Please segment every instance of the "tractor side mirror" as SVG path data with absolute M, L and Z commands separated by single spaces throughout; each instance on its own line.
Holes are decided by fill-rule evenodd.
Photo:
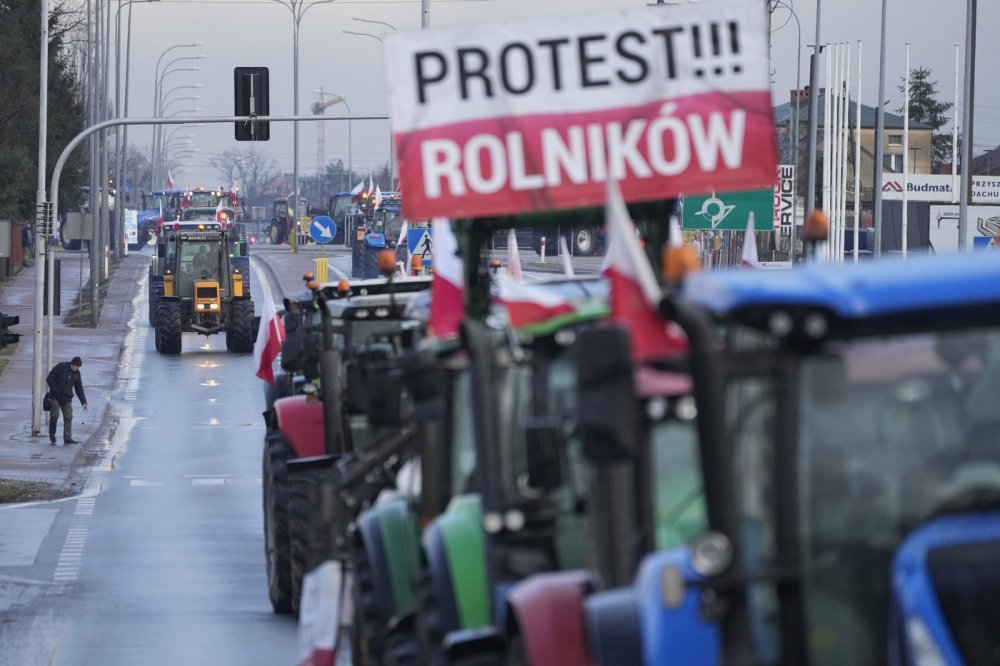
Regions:
M 238 246 L 239 256 L 244 257 L 249 256 L 248 245 L 248 241 L 244 238 L 238 241 Z
M 151 262 L 151 271 L 152 275 L 160 275 L 160 257 L 156 256 L 153 256 Z
M 641 430 L 642 411 L 633 386 L 633 369 L 628 332 L 622 327 L 603 327 L 580 332 L 574 345 L 578 378 L 578 406 L 577 425 L 585 457 L 594 462 L 612 462 L 632 456 L 636 451 Z
M 549 417 L 530 419 L 526 426 L 527 483 L 531 488 L 549 491 L 562 486 L 562 451 L 566 445 L 564 433 L 556 420 Z
M 362 414 L 369 410 L 369 392 L 368 379 L 361 365 L 357 359 L 350 359 L 344 363 L 343 370 L 346 380 L 346 390 L 343 397 L 346 411 L 352 414 Z
M 444 393 L 444 381 L 445 371 L 437 354 L 431 348 L 408 352 L 397 360 L 402 374 L 402 380 L 415 402 L 419 403 L 429 401 L 439 397 Z

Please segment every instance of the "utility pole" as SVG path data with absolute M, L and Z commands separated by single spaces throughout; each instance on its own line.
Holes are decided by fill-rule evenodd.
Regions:
M 962 188 L 960 200 L 959 227 L 959 251 L 966 251 L 968 239 L 968 206 L 971 200 L 972 189 L 973 117 L 975 74 L 977 0 L 968 0 L 966 28 L 966 48 L 965 59 L 966 83 L 963 104 L 963 115 L 964 125 L 962 129 Z
M 815 208 L 816 163 L 818 106 L 818 93 L 817 84 L 819 63 L 818 59 L 822 49 L 820 38 L 821 16 L 821 0 L 817 0 L 814 52 L 811 57 L 810 68 L 809 128 L 809 136 L 807 152 L 807 174 L 806 210 L 804 212 L 807 218 Z M 828 127 L 823 129 L 828 132 Z
M 882 250 L 882 179 L 884 156 L 884 111 L 885 79 L 886 33 L 887 15 L 887 0 L 882 0 L 881 11 L 881 25 L 878 93 L 876 114 L 875 147 L 873 187 L 873 214 L 875 234 L 874 245 L 874 257 L 880 257 Z

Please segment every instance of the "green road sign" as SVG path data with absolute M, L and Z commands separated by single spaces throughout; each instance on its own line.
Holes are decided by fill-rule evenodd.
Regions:
M 700 196 L 685 196 L 683 202 L 683 220 L 682 225 L 684 229 L 734 230 L 746 231 L 748 214 L 753 211 L 756 231 L 770 231 L 774 229 L 774 188 L 767 188 Z

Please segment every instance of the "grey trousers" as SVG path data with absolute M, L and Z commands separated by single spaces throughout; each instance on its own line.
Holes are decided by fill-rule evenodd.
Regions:
M 64 441 L 72 440 L 72 421 L 73 415 L 72 402 L 63 403 L 59 403 L 53 400 L 49 414 L 49 433 L 50 439 L 55 438 L 58 418 L 61 410 L 63 418 L 63 435 Z

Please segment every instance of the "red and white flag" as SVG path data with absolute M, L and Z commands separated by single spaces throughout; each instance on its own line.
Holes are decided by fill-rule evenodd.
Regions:
M 759 268 L 759 261 L 756 240 L 754 214 L 751 210 L 748 216 L 747 228 L 745 234 L 741 257 L 741 267 L 746 268 Z
M 168 167 L 167 174 L 167 189 L 173 189 L 174 185 L 174 181 L 172 177 L 172 175 L 169 168 Z
M 509 229 L 507 242 L 508 258 L 508 269 L 511 276 L 517 280 L 523 280 L 523 275 L 515 229 Z
M 433 249 L 432 254 L 434 273 L 432 284 L 430 316 L 428 327 L 433 335 L 440 337 L 450 337 L 458 334 L 460 324 L 464 316 L 464 288 L 463 263 L 458 251 L 458 243 L 451 229 L 450 221 L 443 218 L 434 218 L 432 222 Z
M 640 244 L 616 181 L 607 181 L 606 228 L 610 243 L 608 251 L 608 266 L 605 271 L 611 283 L 611 319 L 629 328 L 633 359 L 639 362 L 676 355 L 687 350 L 687 341 L 680 329 L 660 316 L 658 310 L 661 292 L 648 259 Z
M 276 309 L 273 301 L 268 294 L 264 301 L 257 338 L 254 347 L 254 358 L 256 369 L 256 376 L 270 384 L 274 384 L 273 363 L 280 353 L 282 343 L 285 338 L 285 332 L 283 322 Z
M 357 197 L 361 195 L 364 190 L 364 181 L 362 177 L 362 180 L 352 189 L 350 193 L 352 197 L 352 199 Z
M 516 328 L 546 321 L 559 316 L 572 314 L 576 311 L 572 304 L 563 297 L 541 286 L 527 284 L 501 272 L 497 276 L 499 291 L 498 302 L 506 307 L 510 325 Z
M 224 203 L 226 200 L 226 196 L 220 196 L 216 209 L 215 215 L 217 222 L 225 226 L 226 219 L 226 215 L 224 209 Z

